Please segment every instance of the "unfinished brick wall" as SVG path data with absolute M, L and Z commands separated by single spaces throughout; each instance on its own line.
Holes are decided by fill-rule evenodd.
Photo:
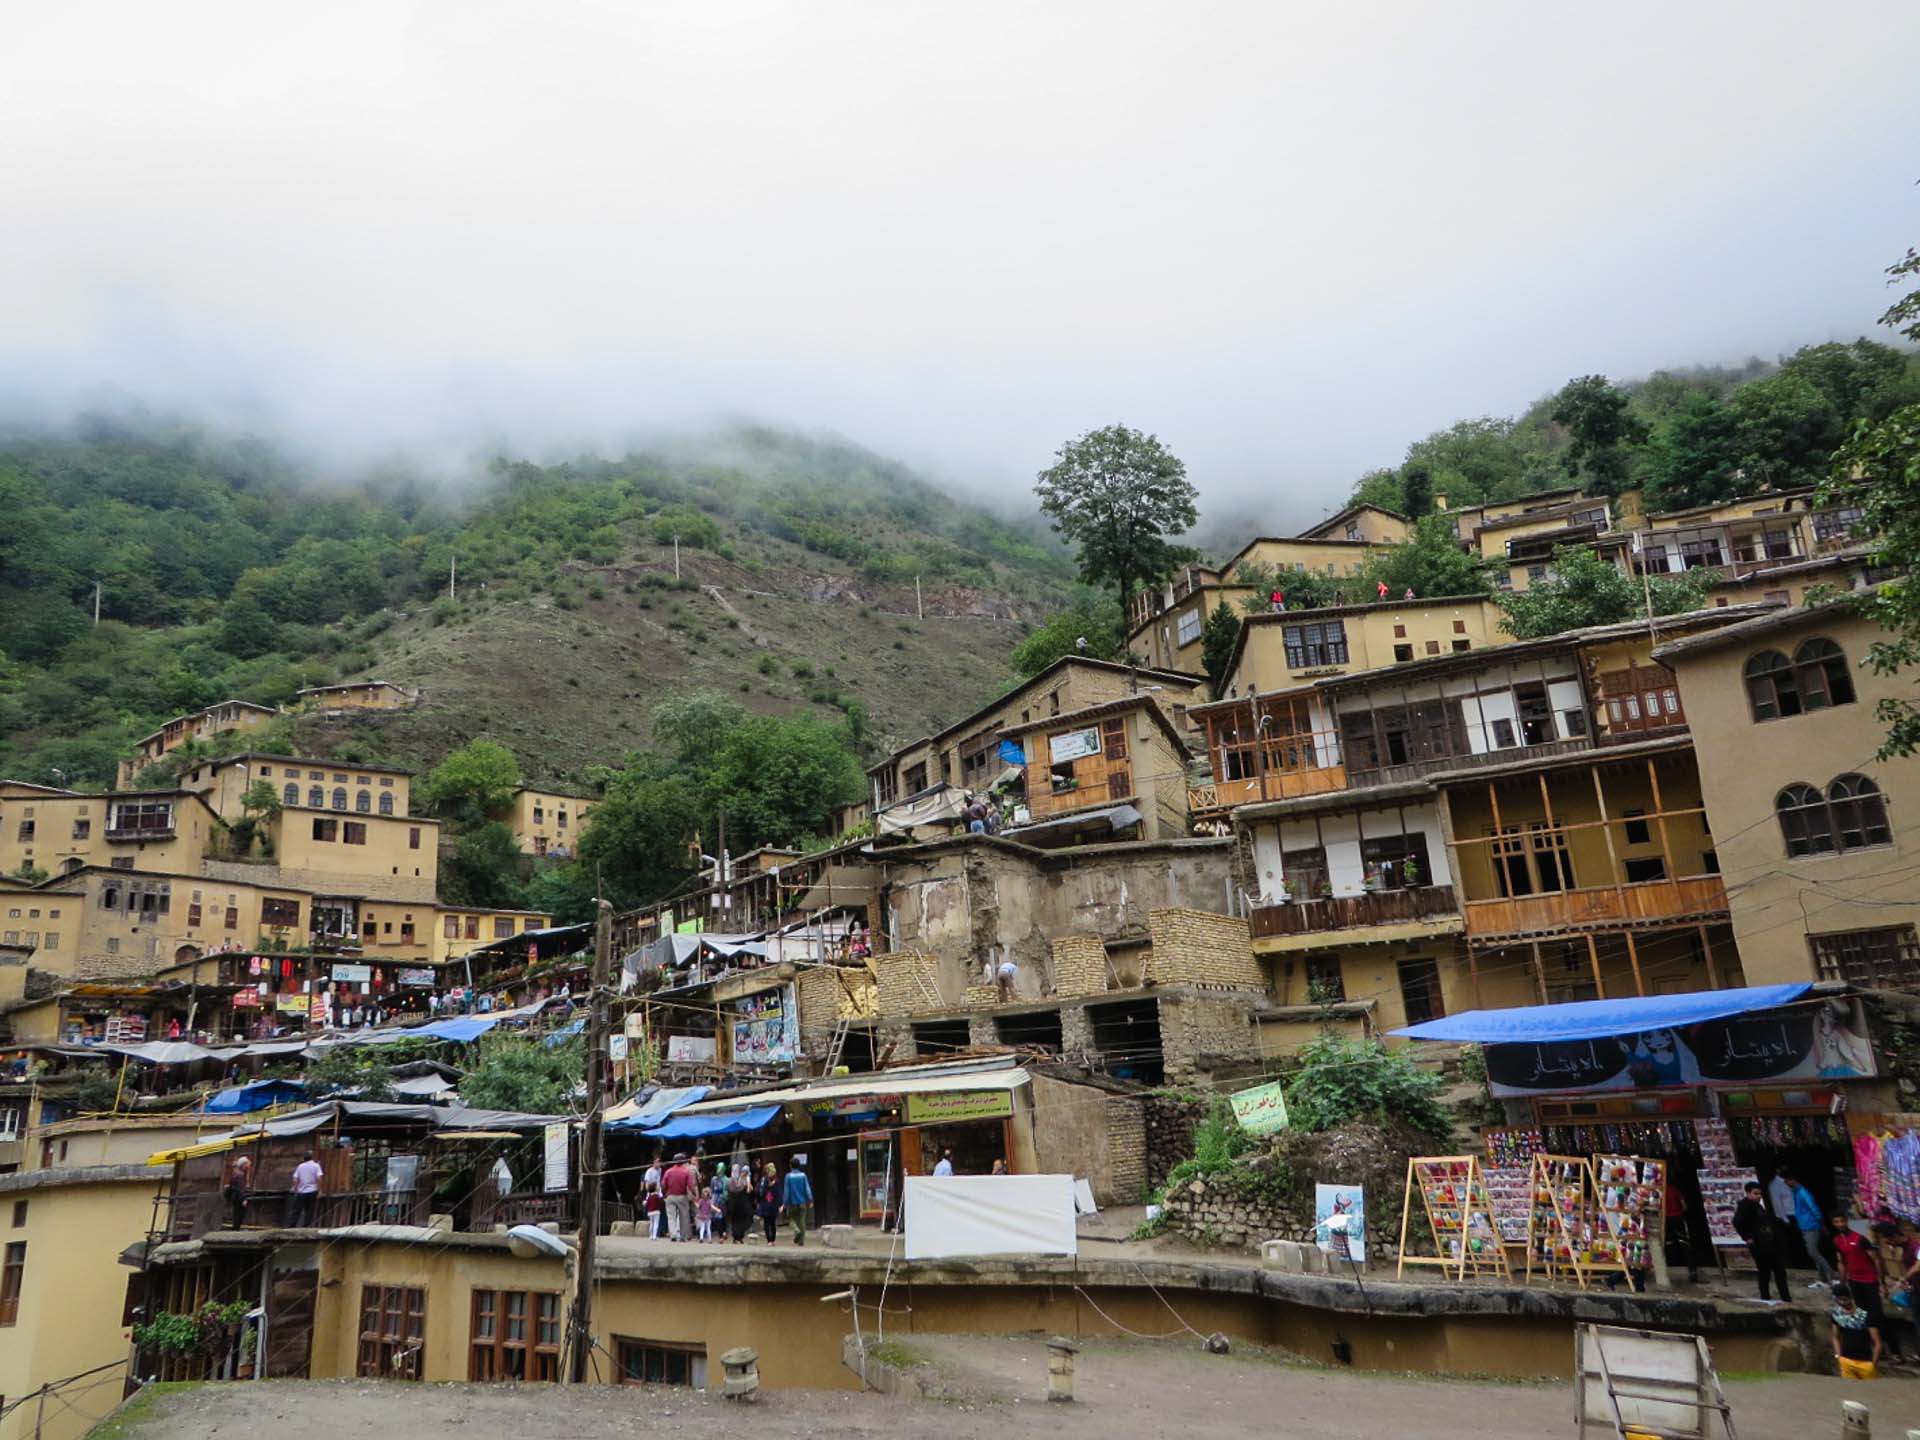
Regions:
M 1051 941 L 1051 964 L 1055 993 L 1062 997 L 1077 997 L 1104 993 L 1107 989 L 1107 962 L 1105 941 L 1097 935 L 1072 934 Z
M 1259 1042 L 1251 1013 L 1252 997 L 1187 993 L 1161 996 L 1158 1003 L 1164 1073 L 1170 1083 L 1183 1083 L 1210 1078 L 1217 1072 L 1256 1067 L 1260 1064 Z
M 1148 924 L 1152 948 L 1146 971 L 1148 983 L 1156 985 L 1182 985 L 1221 990 L 1265 991 L 1267 979 L 1252 951 L 1247 922 L 1233 916 L 1182 908 L 1151 910 Z
M 1145 1193 L 1147 1186 L 1146 1126 L 1144 1101 L 1138 1097 L 1109 1096 L 1106 1102 L 1105 1115 L 1108 1139 L 1108 1185 L 1111 1193 L 1109 1203 L 1130 1204 Z
M 876 1014 L 885 1017 L 903 1017 L 937 1012 L 949 1007 L 942 1001 L 938 988 L 940 968 L 938 956 L 927 952 L 899 952 L 876 956 L 873 963 L 876 980 Z
M 799 971 L 794 980 L 803 1042 L 809 1052 L 824 1044 L 838 1020 L 868 1018 L 875 1014 L 875 985 L 872 975 L 863 968 L 841 967 L 810 967 Z

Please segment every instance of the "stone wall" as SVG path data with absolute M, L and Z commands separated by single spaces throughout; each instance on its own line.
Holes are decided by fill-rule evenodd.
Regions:
M 1166 1228 L 1197 1243 L 1255 1250 L 1266 1240 L 1275 1239 L 1310 1242 L 1314 1239 L 1313 1217 L 1241 1192 L 1224 1175 L 1195 1180 L 1165 1198 Z
M 1107 990 L 1107 966 L 1105 941 L 1097 935 L 1073 934 L 1054 939 L 1051 948 L 1052 970 L 1055 993 L 1062 997 L 1078 997 L 1102 994 Z
M 1260 1068 L 1259 1038 L 1251 1013 L 1257 997 L 1249 995 L 1196 993 L 1191 992 L 1162 994 L 1158 1002 L 1162 1057 L 1165 1080 L 1176 1085 L 1238 1072 L 1251 1073 Z
M 1238 917 L 1184 908 L 1167 908 L 1150 911 L 1149 925 L 1152 947 L 1147 969 L 1148 982 L 1159 985 L 1185 985 L 1210 989 L 1266 991 L 1265 973 L 1253 955 L 1247 923 Z
M 1035 1154 L 1041 1172 L 1069 1174 L 1088 1180 L 1097 1202 L 1103 1206 L 1138 1204 L 1146 1184 L 1145 1128 L 1142 1096 L 1116 1093 L 1105 1086 L 1079 1083 L 1035 1069 L 1031 1076 Z
M 1172 1169 L 1193 1154 L 1195 1128 L 1208 1112 L 1210 1100 L 1205 1096 L 1184 1092 L 1161 1091 L 1148 1094 L 1141 1098 L 1144 1135 L 1144 1184 L 1148 1189 L 1160 1187 Z
M 867 1018 L 875 1014 L 876 988 L 872 975 L 863 968 L 807 966 L 795 974 L 794 981 L 802 1034 L 808 1039 L 829 1037 L 838 1020 Z
M 1116 1205 L 1132 1204 L 1147 1191 L 1146 1125 L 1144 1100 L 1138 1097 L 1113 1095 L 1106 1098 L 1105 1113 L 1108 1142 L 1110 1203 Z

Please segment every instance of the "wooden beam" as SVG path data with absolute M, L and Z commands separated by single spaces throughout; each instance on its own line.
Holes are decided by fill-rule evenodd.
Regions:
M 1608 856 L 1613 877 L 1619 911 L 1624 916 L 1626 908 L 1624 897 L 1624 878 L 1611 830 L 1611 825 L 1597 766 L 1590 770 Z
M 1548 1003 L 1548 995 L 1543 961 L 1538 940 L 1529 941 L 1531 949 L 1535 972 L 1542 1004 Z
M 1598 957 L 1596 944 L 1592 931 L 1586 931 L 1584 936 L 1589 954 L 1590 964 L 1596 987 L 1598 998 L 1607 998 L 1603 973 Z
M 1645 996 L 1646 992 L 1634 933 L 1630 928 L 1624 932 L 1634 980 L 1636 995 Z
M 1676 861 L 1672 848 L 1654 758 L 1649 756 L 1646 762 L 1655 817 L 1661 837 L 1661 846 L 1669 880 L 1677 879 Z
M 1719 988 L 1719 981 L 1708 926 L 1704 923 L 1700 923 L 1697 928 L 1709 981 L 1710 988 L 1715 989 Z
M 1477 962 L 1477 952 L 1471 943 L 1463 940 L 1462 943 L 1466 950 L 1470 974 L 1471 987 L 1473 992 L 1475 1008 L 1482 1008 L 1482 1000 L 1480 978 Z

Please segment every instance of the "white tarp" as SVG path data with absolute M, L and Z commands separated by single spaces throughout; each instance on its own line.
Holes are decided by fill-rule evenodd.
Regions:
M 1076 1211 L 1073 1176 L 1053 1175 L 955 1176 L 908 1176 L 905 1183 L 906 1253 L 908 1260 L 1002 1254 L 1075 1255 L 1077 1251 Z

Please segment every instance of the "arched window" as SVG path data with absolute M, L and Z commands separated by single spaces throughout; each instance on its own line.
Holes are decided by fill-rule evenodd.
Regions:
M 332 793 L 332 808 L 337 811 L 345 811 L 348 807 L 347 790 L 343 787 L 336 787 Z
M 300 801 L 300 791 L 297 783 L 289 782 L 283 788 L 283 805 L 288 806 L 297 806 Z
M 1874 781 L 1862 775 L 1850 773 L 1837 777 L 1828 788 L 1828 798 L 1832 828 L 1840 851 L 1891 844 L 1891 834 L 1884 795 Z
M 1815 637 L 1804 642 L 1794 653 L 1794 666 L 1796 683 L 1806 709 L 1810 711 L 1854 702 L 1855 694 L 1845 653 L 1836 643 L 1823 637 Z
M 379 813 L 384 816 L 390 816 L 393 812 L 394 799 L 391 792 L 382 792 L 379 798 Z
M 1801 714 L 1803 709 L 1793 666 L 1783 653 L 1769 650 L 1754 655 L 1747 661 L 1744 672 L 1752 715 L 1757 722 Z
M 355 808 L 358 813 L 369 813 L 371 808 L 371 799 L 370 792 L 363 790 L 358 790 L 355 797 Z
M 308 804 L 314 808 L 325 808 L 325 793 L 323 787 L 315 785 L 310 787 L 308 794 Z
M 1795 783 L 1786 787 L 1776 795 L 1775 808 L 1786 846 L 1787 855 L 1793 858 L 1832 853 L 1835 848 L 1831 819 L 1825 799 L 1819 791 L 1808 785 Z

